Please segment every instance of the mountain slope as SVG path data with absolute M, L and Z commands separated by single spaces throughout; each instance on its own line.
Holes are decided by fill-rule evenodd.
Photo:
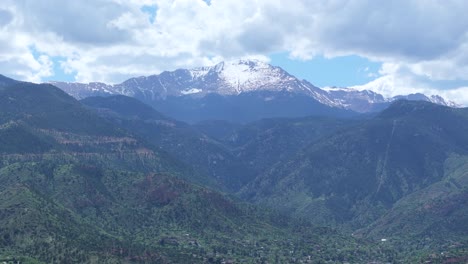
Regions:
M 157 103 L 153 103 L 154 108 L 164 113 L 177 119 L 191 123 L 195 123 L 207 120 L 224 120 L 235 123 L 247 123 L 265 118 L 284 117 L 327 116 L 336 117 L 351 117 L 357 115 L 354 112 L 338 108 L 331 107 L 323 104 L 308 95 L 286 91 L 277 92 L 273 91 L 254 91 L 237 95 L 222 96 L 214 93 L 200 98 L 193 96 L 170 97 Z
M 97 116 L 84 109 L 79 102 L 56 87 L 46 84 L 16 83 L 9 86 L 5 86 L 0 89 L 0 102 L 1 106 L 0 119 L 0 123 L 5 123 L 9 121 L 24 121 L 37 128 L 55 130 L 64 132 L 69 131 L 73 131 L 77 133 L 83 133 L 97 135 L 107 134 L 108 135 L 122 135 L 122 133 L 112 127 L 106 122 L 98 122 L 101 120 Z
M 242 124 L 234 123 L 223 120 L 206 120 L 192 125 L 192 127 L 216 140 L 220 141 L 224 141 L 228 137 L 236 131 L 242 128 L 243 126 Z
M 97 83 L 81 84 L 54 82 L 55 85 L 77 98 L 83 98 L 92 95 L 110 95 L 121 94 L 136 98 L 152 106 L 159 111 L 167 115 L 186 122 L 197 122 L 210 119 L 220 119 L 235 122 L 247 122 L 268 117 L 292 117 L 312 115 L 331 115 L 348 116 L 354 114 L 340 107 L 334 101 L 330 99 L 326 91 L 320 89 L 305 81 L 297 79 L 280 68 L 258 61 L 239 60 L 241 61 L 223 62 L 211 67 L 205 67 L 188 70 L 182 69 L 145 77 L 132 78 L 120 84 L 110 85 Z
M 239 128 L 231 126 L 224 131 L 213 131 L 219 138 L 215 140 L 188 125 L 168 118 L 134 99 L 122 96 L 87 99 L 79 102 L 53 86 L 17 83 L 0 87 L 0 202 L 0 260 L 80 263 L 87 262 L 111 263 L 122 262 L 190 263 L 225 262 L 245 263 L 332 262 L 366 263 L 371 262 L 413 262 L 463 260 L 466 253 L 466 193 L 468 149 L 468 109 L 455 109 L 422 102 L 398 101 L 376 116 L 358 121 L 311 117 L 290 119 L 277 118 L 258 121 Z M 214 178 L 232 192 L 243 186 L 240 194 L 246 199 L 275 208 L 271 211 L 246 204 L 224 194 L 182 179 L 199 183 Z M 316 228 L 309 221 L 334 226 L 354 233 L 354 238 L 326 228 Z M 261 99 L 276 92 L 262 91 L 247 94 Z M 302 221 L 277 213 L 276 208 L 293 215 L 305 217 Z M 289 92 L 281 91 L 285 97 L 292 96 Z M 359 235 L 375 241 L 360 240 Z
M 355 232 L 356 235 L 380 239 L 384 238 L 391 245 L 408 255 L 413 255 L 409 262 L 417 262 L 430 261 L 436 263 L 443 262 L 462 263 L 466 262 L 468 253 L 468 157 L 453 154 L 447 159 L 444 165 L 444 175 L 443 179 L 404 197 L 394 204 L 395 205 L 376 221 L 369 226 Z M 418 260 L 413 253 L 421 249 L 421 245 L 425 245 L 423 249 L 427 257 L 423 257 L 424 260 Z
M 444 164 L 450 154 L 468 155 L 468 122 L 467 109 L 454 109 L 423 102 L 398 101 L 375 118 L 365 121 L 353 127 L 322 139 L 318 142 L 312 144 L 288 161 L 277 164 L 274 169 L 257 178 L 252 184 L 244 189 L 243 196 L 257 202 L 281 208 L 287 211 L 313 218 L 318 223 L 332 223 L 329 219 L 334 219 L 335 223 L 353 228 L 362 227 L 376 220 L 391 208 L 400 199 L 440 181 L 444 178 Z
M 330 229 L 315 227 L 278 214 L 259 209 L 202 186 L 192 184 L 174 176 L 184 173 L 184 168 L 173 167 L 179 163 L 171 163 L 163 156 L 164 152 L 152 151 L 152 146 L 110 121 L 99 116 L 59 90 L 48 85 L 36 85 L 23 83 L 19 86 L 14 85 L 3 89 L 0 97 L 17 104 L 1 104 L 4 124 L 2 130 L 15 129 L 12 134 L 22 130 L 29 133 L 16 133 L 17 141 L 1 146 L 0 185 L 0 259 L 28 261 L 79 263 L 199 263 L 228 261 L 241 263 L 250 262 L 278 262 L 285 263 L 310 258 L 337 261 L 341 259 L 353 259 L 358 261 L 393 260 L 396 254 L 389 249 L 382 255 L 382 249 L 366 242 L 342 235 Z M 119 97 L 116 101 L 108 101 L 117 110 L 111 114 L 120 113 L 131 120 L 136 109 L 139 113 L 148 110 L 146 118 L 164 118 L 149 108 L 120 108 Z M 51 144 L 40 147 L 26 144 L 18 146 L 24 137 Z M 340 253 L 321 253 L 321 247 L 340 249 Z M 142 147 L 156 155 L 145 154 L 138 152 Z
M 452 155 L 445 161 L 444 168 L 444 176 L 442 180 L 430 185 L 407 196 L 398 201 L 384 216 L 370 226 L 362 230 L 361 233 L 365 232 L 367 236 L 379 237 L 391 235 L 393 239 L 401 239 L 411 234 L 422 237 L 429 236 L 442 238 L 449 242 L 450 238 L 447 234 L 455 235 L 458 237 L 466 240 L 468 233 L 468 190 L 468 156 Z
M 44 261 L 74 263 L 89 261 L 93 258 L 103 263 L 110 263 L 117 259 L 110 256 L 104 257 L 105 250 L 113 243 L 119 245 L 120 241 L 97 228 L 81 221 L 71 212 L 59 204 L 51 201 L 28 184 L 20 183 L 10 184 L 11 175 L 7 172 L 8 168 L 1 168 L 0 173 L 3 183 L 0 189 L 0 235 L 0 256 L 13 256 L 21 262 L 29 263 L 25 257 L 27 256 Z M 37 263 L 31 260 L 32 263 Z
M 15 80 L 7 77 L 3 75 L 0 74 L 0 87 L 4 86 L 8 86 L 16 83 L 19 82 Z
M 233 192 L 237 190 L 251 180 L 254 176 L 254 171 L 243 164 L 242 160 L 235 156 L 229 148 L 186 124 L 166 117 L 156 111 L 152 108 L 133 98 L 122 96 L 112 96 L 108 97 L 92 97 L 81 100 L 82 103 L 97 111 L 101 116 L 114 123 L 130 131 L 143 138 L 148 142 L 171 154 L 174 157 L 192 166 L 194 170 L 207 175 L 216 183 L 216 187 Z
M 79 161 L 100 166 L 141 171 L 147 172 L 152 171 L 171 172 L 196 182 L 208 182 L 208 178 L 202 174 L 196 173 L 188 166 L 152 145 L 115 124 L 98 116 L 95 112 L 85 108 L 81 103 L 54 86 L 42 84 L 20 83 L 0 88 L 0 132 L 2 136 L 0 148 L 0 164 L 9 164 L 13 162 L 34 161 L 49 159 L 67 162 Z
M 390 261 L 396 258 L 395 252 L 346 236 L 325 228 L 315 228 L 280 215 L 269 213 L 230 199 L 221 194 L 199 186 L 195 186 L 168 175 L 158 174 L 147 174 L 103 169 L 83 164 L 61 164 L 53 162 L 14 163 L 0 169 L 0 178 L 3 183 L 0 188 L 2 212 L 0 219 L 3 246 L 0 250 L 0 255 L 27 256 L 46 262 L 63 261 L 70 263 L 97 262 L 104 263 L 199 263 L 229 261 L 237 263 L 279 262 L 284 263 L 302 261 L 312 258 L 316 261 L 330 260 L 335 261 L 350 259 L 356 261 Z
M 100 83 L 81 84 L 77 83 L 54 82 L 52 83 L 78 99 L 93 96 L 106 96 L 120 94 L 136 98 L 152 106 L 159 111 L 167 115 L 186 122 L 193 123 L 211 119 L 217 119 L 235 122 L 249 122 L 264 118 L 279 117 L 299 117 L 311 115 L 340 116 L 351 116 L 358 112 L 375 112 L 384 109 L 393 101 L 398 99 L 421 100 L 428 101 L 443 105 L 456 106 L 455 104 L 446 101 L 439 96 L 427 96 L 418 94 L 388 98 L 371 91 L 360 91 L 349 88 L 329 88 L 321 89 L 304 80 L 300 80 L 278 67 L 256 60 L 240 60 L 220 63 L 210 67 L 203 67 L 191 69 L 180 69 L 155 75 L 132 78 L 119 84 L 111 85 Z
M 257 175 L 269 170 L 277 163 L 288 160 L 304 147 L 316 141 L 325 136 L 346 128 L 356 122 L 355 120 L 320 117 L 304 117 L 302 118 L 280 118 L 264 119 L 250 123 L 234 131 L 225 137 L 223 141 L 226 145 L 230 146 L 235 156 L 245 161 L 245 164 L 251 167 L 255 170 Z
M 225 96 L 234 95 L 238 95 L 242 93 L 265 91 L 286 91 L 301 94 L 306 94 L 328 105 L 334 105 L 326 96 L 326 92 L 316 87 L 309 83 L 301 81 L 286 72 L 279 67 L 275 67 L 260 61 L 246 60 L 223 62 L 211 67 L 204 67 L 192 69 L 181 69 L 171 72 L 164 72 L 159 75 L 153 75 L 146 77 L 142 77 L 132 78 L 120 84 L 114 85 L 109 85 L 94 83 L 88 85 L 84 84 L 77 84 L 56 82 L 52 83 L 78 98 L 86 97 L 80 94 L 87 91 L 98 91 L 102 93 L 113 94 L 121 94 L 137 98 L 143 101 L 148 101 L 173 96 L 196 95 L 200 97 L 213 93 Z
M 333 87 L 331 88 L 324 88 L 328 93 L 330 98 L 331 98 L 339 105 L 346 109 L 352 110 L 361 113 L 378 112 L 390 106 L 392 102 L 399 100 L 426 101 L 444 106 L 455 107 L 461 107 L 452 101 L 447 101 L 442 97 L 437 95 L 427 96 L 421 93 L 393 96 L 395 97 L 386 98 L 382 95 L 370 90 L 358 90 L 351 88 L 339 88 Z
M 81 100 L 83 104 L 93 107 L 100 115 L 133 132 L 188 164 L 212 177 L 221 186 L 231 192 L 235 192 L 248 183 L 258 174 L 264 171 L 276 163 L 293 155 L 301 148 L 319 138 L 351 123 L 351 120 L 313 117 L 290 119 L 266 119 L 251 123 L 235 130 L 218 140 L 214 140 L 206 135 L 199 132 L 187 124 L 169 119 L 135 99 L 123 96 L 112 96 L 108 97 L 92 97 Z M 204 130 L 203 124 L 197 124 L 197 130 Z M 204 122 L 209 124 L 211 127 L 211 122 Z

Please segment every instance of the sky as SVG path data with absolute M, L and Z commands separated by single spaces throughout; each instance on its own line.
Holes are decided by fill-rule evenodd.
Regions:
M 0 74 L 20 80 L 35 82 L 63 81 L 119 83 L 131 77 L 156 74 L 162 71 L 213 65 L 221 61 L 252 58 L 266 61 L 320 87 L 334 86 L 373 90 L 387 96 L 420 92 L 430 95 L 438 94 L 461 105 L 468 106 L 468 15 L 468 0 L 400 0 L 386 1 L 364 0 L 100 0 L 65 1 L 61 0 L 3 0 L 0 9 Z

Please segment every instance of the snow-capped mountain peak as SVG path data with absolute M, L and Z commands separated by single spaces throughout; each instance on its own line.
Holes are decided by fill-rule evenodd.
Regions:
M 195 79 L 205 76 L 212 68 L 210 67 L 198 67 L 200 68 L 196 68 L 189 70 L 188 70 L 192 78 Z
M 235 60 L 231 61 L 222 62 L 210 67 L 201 67 L 187 70 L 193 84 L 191 88 L 201 89 L 206 93 L 215 93 L 223 95 L 234 95 L 246 92 L 259 91 L 287 91 L 301 93 L 310 93 L 310 89 L 318 89 L 313 86 L 306 89 L 301 85 L 299 80 L 280 68 L 259 60 Z
M 280 68 L 258 60 L 237 60 L 233 61 L 221 62 L 213 66 L 193 68 L 188 70 L 182 69 L 178 70 L 145 77 L 132 78 L 120 84 L 114 85 L 98 84 L 94 83 L 84 84 L 54 82 L 53 84 L 60 87 L 79 99 L 88 96 L 93 92 L 99 92 L 99 94 L 122 94 L 135 97 L 142 96 L 150 96 L 153 98 L 165 98 L 168 96 L 180 96 L 184 95 L 195 94 L 187 91 L 197 91 L 197 96 L 202 96 L 210 93 L 214 93 L 222 95 L 235 95 L 246 92 L 261 91 L 285 91 L 310 95 L 312 90 L 316 90 L 318 94 L 322 91 L 309 83 L 305 84 L 285 71 Z
M 256 61 L 241 61 L 235 62 L 223 63 L 223 69 L 219 73 L 221 78 L 228 84 L 233 87 L 235 87 L 242 92 L 253 90 L 259 87 L 266 87 L 266 85 L 276 84 L 281 81 L 284 75 L 282 70 L 278 68 L 273 67 L 269 64 L 263 63 Z
M 271 101 L 275 93 L 281 92 L 296 96 L 305 96 L 329 107 L 351 110 L 361 112 L 376 111 L 393 101 L 398 99 L 419 100 L 424 100 L 448 106 L 457 106 L 451 102 L 447 102 L 440 96 L 427 96 L 420 94 L 386 98 L 380 94 L 369 90 L 359 90 L 351 88 L 327 88 L 321 89 L 304 80 L 300 80 L 280 68 L 259 60 L 236 60 L 223 62 L 210 66 L 162 72 L 161 74 L 129 79 L 120 84 L 110 85 L 99 83 L 91 83 L 87 84 L 54 82 L 52 83 L 78 99 L 95 95 L 104 95 L 121 94 L 137 98 L 150 103 L 172 97 L 187 97 L 202 98 L 209 94 L 217 94 L 223 96 L 236 96 L 243 93 L 260 92 L 267 92 L 266 98 Z
M 400 95 L 392 97 L 385 97 L 380 94 L 370 90 L 359 90 L 354 88 L 340 87 L 327 87 L 323 88 L 335 102 L 337 105 L 341 105 L 343 108 L 352 110 L 358 112 L 364 112 L 375 111 L 392 102 L 400 99 L 422 101 L 426 101 L 441 105 L 453 107 L 459 106 L 451 101 L 447 101 L 440 96 L 436 95 L 427 96 L 420 93 L 404 95 Z

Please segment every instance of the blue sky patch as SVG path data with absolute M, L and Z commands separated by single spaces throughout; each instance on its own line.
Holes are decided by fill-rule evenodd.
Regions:
M 293 59 L 288 56 L 288 53 L 276 53 L 270 56 L 272 65 L 279 66 L 291 74 L 301 79 L 304 79 L 319 87 L 331 86 L 346 87 L 365 84 L 375 79 L 379 76 L 378 72 L 382 64 L 377 62 L 373 62 L 365 58 L 355 55 L 330 58 L 326 58 L 322 56 L 317 56 L 310 60 L 303 60 Z
M 49 58 L 53 64 L 52 71 L 53 69 L 52 76 L 43 78 L 43 81 L 58 81 L 71 82 L 75 81 L 75 74 L 77 73 L 66 73 L 61 66 L 61 62 L 66 61 L 66 58 L 61 56 L 51 57 L 49 55 Z M 38 51 L 34 45 L 28 47 L 31 53 L 36 60 L 38 60 L 41 55 L 47 55 Z
M 76 72 L 70 73 L 66 73 L 62 67 L 61 64 L 62 62 L 66 61 L 66 57 L 52 57 L 51 59 L 53 63 L 53 66 L 54 76 L 48 77 L 47 80 L 52 81 L 58 81 L 56 80 L 67 82 L 74 82 L 75 80 L 75 76 Z
M 143 5 L 145 6 L 141 7 L 141 11 L 149 15 L 149 19 L 150 23 L 154 23 L 156 16 L 157 11 L 158 9 L 156 5 Z

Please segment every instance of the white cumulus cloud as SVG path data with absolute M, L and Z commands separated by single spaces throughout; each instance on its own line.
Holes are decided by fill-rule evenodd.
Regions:
M 164 70 L 212 64 L 220 60 L 244 57 L 264 57 L 277 52 L 287 52 L 294 58 L 306 60 L 318 55 L 329 57 L 345 55 L 356 55 L 384 63 L 379 77 L 364 87 L 388 94 L 428 91 L 446 96 L 460 103 L 468 104 L 465 87 L 468 87 L 468 16 L 464 15 L 468 7 L 468 2 L 463 0 L 405 0 L 385 1 L 363 0 L 213 0 L 209 1 L 195 0 L 95 0 L 72 1 L 51 0 L 3 0 L 0 9 L 0 73 L 23 80 L 38 81 L 53 77 L 57 68 L 74 75 L 77 81 L 93 81 L 120 82 L 129 77 L 159 73 Z M 154 10 L 156 14 L 149 14 L 148 10 Z M 446 81 L 451 81 L 451 85 L 446 85 Z

